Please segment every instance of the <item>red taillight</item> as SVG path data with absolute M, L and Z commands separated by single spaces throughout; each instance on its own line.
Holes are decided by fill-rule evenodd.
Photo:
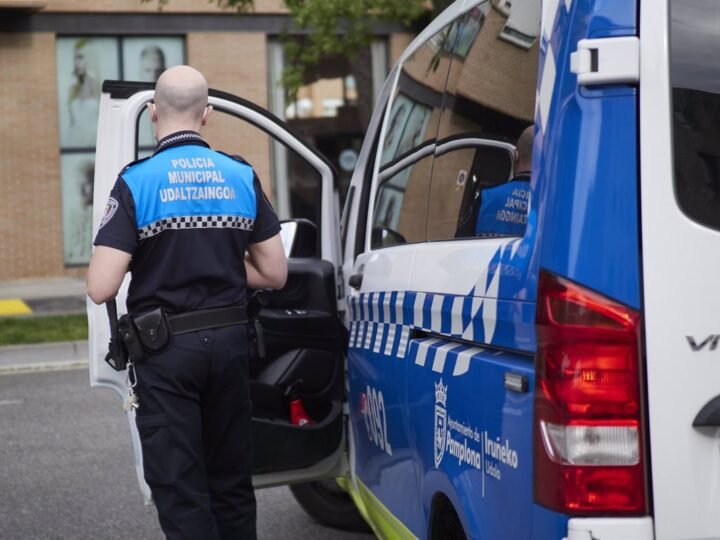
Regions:
M 536 502 L 559 512 L 574 514 L 646 513 L 641 416 L 639 348 L 639 316 L 638 312 L 556 276 L 541 271 L 538 291 L 534 445 L 534 490 Z

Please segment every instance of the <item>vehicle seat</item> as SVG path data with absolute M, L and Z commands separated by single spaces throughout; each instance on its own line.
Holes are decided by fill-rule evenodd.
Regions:
M 250 388 L 254 412 L 254 416 L 266 418 L 288 419 L 289 412 L 286 391 L 292 385 L 302 381 L 298 388 L 299 392 L 305 395 L 310 394 L 318 395 L 327 392 L 329 386 L 335 375 L 335 358 L 332 352 L 309 349 L 295 349 L 282 354 L 263 369 L 251 382 Z

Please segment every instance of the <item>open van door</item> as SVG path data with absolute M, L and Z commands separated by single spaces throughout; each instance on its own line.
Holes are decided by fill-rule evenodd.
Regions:
M 291 193 L 291 215 L 280 218 L 301 218 L 283 224 L 282 236 L 288 256 L 289 275 L 286 286 L 280 290 L 259 292 L 262 307 L 259 316 L 264 329 L 266 352 L 265 358 L 251 362 L 251 392 L 254 405 L 253 426 L 255 452 L 253 481 L 256 487 L 334 478 L 343 475 L 344 430 L 343 407 L 345 330 L 338 317 L 340 251 L 338 206 L 334 170 L 327 160 L 306 144 L 284 123 L 266 111 L 238 97 L 211 89 L 209 102 L 215 110 L 202 134 L 212 147 L 230 154 L 261 156 L 253 164 L 260 179 Z M 103 86 L 99 118 L 94 190 L 93 239 L 97 232 L 110 191 L 121 169 L 131 161 L 152 154 L 154 146 L 146 105 L 154 97 L 154 84 L 106 81 Z M 88 301 L 90 385 L 114 388 L 123 400 L 127 393 L 125 372 L 116 372 L 104 362 L 110 334 L 106 308 Z M 296 426 L 290 422 L 287 392 L 290 387 L 299 396 L 313 421 L 312 425 Z M 128 413 L 137 475 L 145 498 L 150 499 L 150 492 L 143 478 L 141 449 L 132 411 Z M 128 274 L 117 297 L 119 315 L 124 313 L 129 279 Z
M 720 538 L 720 346 L 720 288 L 717 281 L 720 264 L 720 127 L 717 120 L 720 109 L 720 70 L 718 66 L 720 5 L 700 0 L 675 0 L 664 2 L 641 2 L 641 84 L 640 88 L 642 228 L 646 363 L 653 508 L 656 539 Z

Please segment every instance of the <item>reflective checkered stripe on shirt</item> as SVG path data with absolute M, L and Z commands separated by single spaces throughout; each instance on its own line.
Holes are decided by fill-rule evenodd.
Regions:
M 180 216 L 161 219 L 142 228 L 138 231 L 140 239 L 147 239 L 169 229 L 203 229 L 230 228 L 250 231 L 253 230 L 255 220 L 251 218 L 239 216 L 217 215 L 215 216 Z

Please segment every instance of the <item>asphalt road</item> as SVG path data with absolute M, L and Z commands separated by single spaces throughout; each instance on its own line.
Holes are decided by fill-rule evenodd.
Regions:
M 154 507 L 144 505 L 134 474 L 127 422 L 118 397 L 109 389 L 89 389 L 87 369 L 6 375 L 0 377 L 0 539 L 7 540 L 97 540 L 151 540 L 163 538 L 156 520 Z M 372 536 L 345 533 L 320 526 L 307 517 L 295 502 L 286 487 L 258 491 L 258 534 L 260 539 L 370 540 Z

